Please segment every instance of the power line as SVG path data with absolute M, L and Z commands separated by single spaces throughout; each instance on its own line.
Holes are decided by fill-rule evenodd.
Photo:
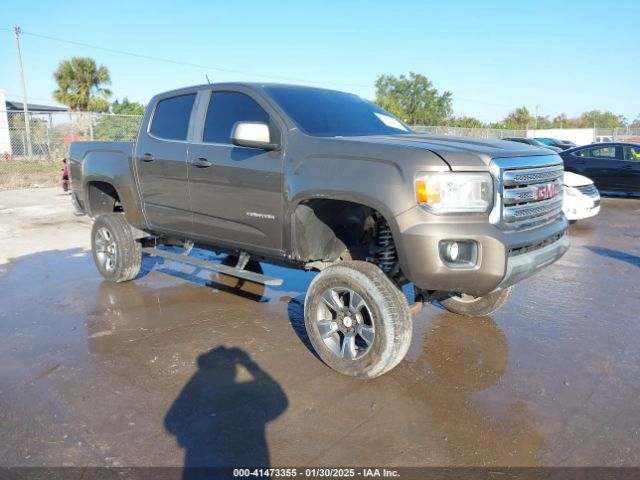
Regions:
M 176 60 L 137 53 L 133 52 L 94 45 L 76 41 L 63 39 L 31 32 L 22 32 L 22 34 L 34 37 L 98 50 L 137 58 L 183 66 L 206 70 L 210 70 L 233 74 L 287 81 L 320 84 L 359 87 L 369 87 L 370 85 L 336 82 L 320 82 L 301 78 L 261 74 L 253 72 L 221 68 L 212 66 Z M 3 28 L 0 30 L 9 30 Z
M 336 82 L 318 81 L 294 77 L 268 75 L 245 71 L 221 68 L 200 64 L 147 55 L 143 54 L 85 43 L 36 33 L 23 31 L 21 35 L 26 35 L 47 40 L 84 47 L 107 52 L 142 59 L 206 70 L 210 70 L 240 75 L 285 81 L 307 83 L 319 85 L 352 86 L 350 87 L 368 88 L 372 85 Z M 504 108 L 513 108 L 513 105 L 507 105 L 460 97 L 454 97 L 453 101 L 460 101 Z M 0 27 L 0 30 L 12 32 L 12 29 Z

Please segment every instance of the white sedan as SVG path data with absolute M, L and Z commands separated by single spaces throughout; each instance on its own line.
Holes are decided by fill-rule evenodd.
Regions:
M 598 214 L 600 209 L 600 195 L 592 180 L 586 177 L 570 172 L 564 172 L 564 189 L 563 210 L 568 220 L 572 223 L 578 220 L 592 217 Z

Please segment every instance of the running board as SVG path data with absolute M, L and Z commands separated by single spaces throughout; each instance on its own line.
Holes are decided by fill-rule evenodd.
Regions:
M 214 262 L 199 259 L 185 255 L 151 247 L 142 248 L 143 252 L 153 257 L 161 257 L 199 267 L 221 273 L 227 275 L 256 283 L 271 286 L 278 286 L 283 283 L 283 279 L 272 277 L 257 273 L 229 266 Z

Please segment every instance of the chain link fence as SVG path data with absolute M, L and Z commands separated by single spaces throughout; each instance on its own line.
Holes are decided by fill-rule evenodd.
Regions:
M 74 141 L 135 141 L 142 116 L 135 115 L 120 115 L 83 112 L 29 112 L 29 129 L 27 129 L 24 112 L 0 112 L 0 116 L 6 114 L 6 122 L 0 121 L 0 189 L 7 189 L 58 185 L 62 180 L 63 161 L 67 154 L 69 144 Z
M 601 143 L 604 142 L 631 142 L 640 143 L 640 128 L 623 127 L 621 128 L 595 128 L 594 141 Z
M 29 135 L 26 126 L 24 112 L 0 112 L 0 189 L 9 189 L 59 185 L 62 179 L 63 161 L 67 154 L 69 144 L 74 141 L 135 141 L 142 116 L 136 115 L 121 115 L 80 112 L 29 112 Z M 527 130 L 516 130 L 438 126 L 414 126 L 415 131 L 439 135 L 466 136 L 490 139 L 500 139 L 508 137 L 527 137 Z M 640 142 L 640 128 L 620 128 L 616 129 L 593 129 L 593 141 L 631 141 Z
M 492 139 L 499 139 L 511 137 L 526 137 L 527 130 L 489 129 L 491 128 L 468 128 L 460 127 L 438 126 L 414 126 L 412 127 L 415 131 L 424 132 L 440 136 L 462 136 Z

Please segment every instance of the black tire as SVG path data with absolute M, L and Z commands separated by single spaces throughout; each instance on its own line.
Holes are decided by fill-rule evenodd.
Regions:
M 505 304 L 515 288 L 511 286 L 504 289 L 496 291 L 482 297 L 474 297 L 466 295 L 462 296 L 453 295 L 445 300 L 441 300 L 440 303 L 444 308 L 453 313 L 468 316 L 486 316 L 500 309 Z
M 376 265 L 360 261 L 352 261 L 329 266 L 320 272 L 311 283 L 307 292 L 304 305 L 305 327 L 312 345 L 319 356 L 328 366 L 343 374 L 363 378 L 372 378 L 380 376 L 395 367 L 404 357 L 410 345 L 412 330 L 412 320 L 405 296 Z M 331 296 L 332 292 L 337 295 L 337 305 L 345 309 L 352 307 L 354 312 L 342 317 L 345 311 L 339 312 L 330 308 L 323 299 L 323 295 Z M 341 330 L 326 330 L 324 339 L 319 330 L 321 324 L 334 324 L 341 329 L 354 331 L 345 333 Z M 345 340 L 346 336 L 353 337 L 352 347 L 345 349 Z M 365 329 L 369 332 L 374 332 L 361 337 L 358 329 Z M 355 300 L 360 306 L 360 310 L 354 307 Z
M 106 214 L 96 218 L 93 225 L 91 235 L 93 259 L 99 272 L 106 280 L 118 283 L 134 279 L 140 271 L 142 260 L 142 250 L 140 242 L 136 241 L 133 236 L 130 227 L 123 214 Z M 113 247 L 113 250 L 107 250 L 107 247 Z M 105 262 L 105 257 L 109 258 Z

